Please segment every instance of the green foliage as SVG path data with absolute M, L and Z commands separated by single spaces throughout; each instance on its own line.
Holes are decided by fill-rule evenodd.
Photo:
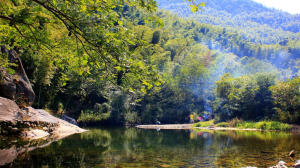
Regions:
M 288 79 L 286 82 L 282 81 L 277 84 L 277 85 L 269 87 L 272 92 L 272 96 L 274 100 L 275 104 L 275 109 L 277 113 L 278 117 L 279 120 L 283 122 L 296 123 L 300 124 L 299 123 L 300 115 L 299 111 L 300 109 L 300 94 L 299 90 L 300 82 L 300 77 L 299 79 L 298 77 L 291 80 Z
M 103 121 L 107 120 L 110 116 L 111 115 L 111 111 L 109 105 L 105 103 L 101 104 L 95 104 L 94 109 L 92 110 L 86 109 L 88 110 L 83 110 L 83 111 L 79 118 L 78 117 L 78 122 L 81 122 L 93 124 L 99 124 L 103 123 Z
M 236 118 L 227 122 L 222 122 L 215 125 L 218 127 L 234 127 L 242 129 L 253 129 L 270 130 L 274 130 L 287 131 L 291 129 L 292 127 L 292 126 L 288 124 L 282 123 L 275 121 L 268 121 L 252 122 L 240 120 Z
M 92 124 L 99 124 L 103 123 L 103 120 L 106 120 L 109 116 L 109 114 L 105 114 L 95 113 L 88 110 L 84 110 L 78 119 L 78 122 L 80 122 Z
M 199 122 L 192 125 L 192 127 L 208 127 L 214 125 L 214 120 L 210 120 L 210 121 Z
M 156 0 L 161 8 L 172 11 L 172 13 L 177 13 L 181 17 L 189 18 L 193 18 L 199 22 L 208 24 L 217 25 L 221 26 L 229 30 L 237 31 L 242 34 L 245 39 L 259 43 L 263 43 L 268 44 L 273 43 L 277 43 L 283 39 L 288 37 L 293 39 L 298 38 L 296 33 L 300 31 L 299 20 L 300 20 L 299 16 L 290 14 L 286 12 L 274 9 L 268 8 L 256 2 L 252 1 L 235 1 L 231 0 L 227 1 L 217 0 L 211 0 L 206 4 L 206 8 L 203 8 L 203 12 L 194 13 L 189 10 L 188 4 L 184 4 L 179 0 L 174 0 L 170 1 L 166 0 Z M 222 32 L 221 36 L 225 36 Z
M 16 71 L 12 68 L 16 66 L 16 64 L 14 63 L 10 63 L 8 59 L 8 55 L 4 54 L 1 54 L 0 52 L 0 71 L 1 69 L 0 76 L 0 80 L 3 76 L 4 70 L 4 68 L 6 72 L 10 74 L 14 74 L 15 72 Z
M 73 2 L 36 0 L 31 1 L 25 0 L 17 1 L 6 0 L 0 2 L 1 9 L 0 14 L 0 45 L 8 45 L 18 50 L 29 79 L 33 84 L 33 88 L 38 97 L 33 106 L 38 106 L 66 112 L 84 122 L 112 124 L 137 123 L 154 123 L 158 120 L 164 123 L 186 123 L 191 112 L 197 117 L 205 112 L 205 105 L 212 106 L 216 115 L 216 122 L 230 120 L 237 117 L 248 120 L 257 120 L 276 117 L 270 91 L 268 87 L 275 84 L 275 77 L 279 78 L 281 73 L 276 67 L 287 68 L 282 74 L 288 75 L 299 68 L 299 43 L 298 39 L 286 41 L 285 45 L 277 44 L 270 45 L 251 40 L 245 40 L 245 35 L 240 32 L 228 27 L 219 27 L 181 18 L 168 12 L 162 11 L 155 12 L 157 3 L 153 0 L 145 1 L 140 0 L 84 1 L 77 0 Z M 188 0 L 193 11 L 201 10 L 206 4 Z M 7 60 L 1 58 L 0 67 L 10 67 Z M 274 65 L 278 60 L 280 65 Z M 164 25 L 163 29 L 157 25 Z
M 287 131 L 291 129 L 292 127 L 291 125 L 282 123 L 275 121 L 262 121 L 257 123 L 251 122 L 245 122 L 240 125 L 239 128 L 253 128 L 265 130 L 274 130 Z
M 216 126 L 219 127 L 230 127 L 230 123 L 226 122 L 219 122 L 221 123 L 217 123 Z
M 259 120 L 265 117 L 272 117 L 273 113 L 272 112 L 273 103 L 271 97 L 271 91 L 267 88 L 275 84 L 275 76 L 271 74 L 263 74 L 259 73 L 254 75 L 240 77 L 238 78 L 234 78 L 230 75 L 226 74 L 218 81 L 216 83 L 215 93 L 218 98 L 222 100 L 221 107 L 219 113 L 222 120 L 226 120 L 231 119 L 236 117 L 241 118 L 245 120 Z

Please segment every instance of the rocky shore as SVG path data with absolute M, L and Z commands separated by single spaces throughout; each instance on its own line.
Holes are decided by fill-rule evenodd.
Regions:
M 87 130 L 82 129 L 75 125 L 61 119 L 55 117 L 51 115 L 47 112 L 43 110 L 30 107 L 25 108 L 22 110 L 16 105 L 14 101 L 1 97 L 0 98 L 0 135 L 17 135 L 21 136 L 25 138 L 41 138 L 47 136 L 51 134 L 55 134 L 59 136 L 61 135 L 79 133 Z
M 26 138 L 39 138 L 47 136 L 50 134 L 63 135 L 83 132 L 87 130 L 84 130 L 73 124 L 75 120 L 65 116 L 65 120 L 60 119 L 55 117 L 51 115 L 47 112 L 41 109 L 35 109 L 30 107 L 33 103 L 35 99 L 35 94 L 33 90 L 30 82 L 27 77 L 26 73 L 23 67 L 22 62 L 18 55 L 16 51 L 12 49 L 8 50 L 5 46 L 0 46 L 0 54 L 6 54 L 10 63 L 15 64 L 15 66 L 9 67 L 14 70 L 14 74 L 9 74 L 4 67 L 0 67 L 0 135 L 19 135 Z

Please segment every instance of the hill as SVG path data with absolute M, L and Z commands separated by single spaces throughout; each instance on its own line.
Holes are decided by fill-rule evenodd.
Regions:
M 281 41 L 286 38 L 292 40 L 299 39 L 300 23 L 300 14 L 293 15 L 286 12 L 266 7 L 259 3 L 255 2 L 251 0 L 211 0 L 207 2 L 205 7 L 202 12 L 192 13 L 189 8 L 188 4 L 180 0 L 169 1 L 167 0 L 157 0 L 160 9 L 170 10 L 173 13 L 177 13 L 178 16 L 186 18 L 192 18 L 199 21 L 203 23 L 222 26 L 234 31 L 238 31 L 242 35 L 245 40 L 249 40 L 252 42 L 266 44 L 277 43 Z

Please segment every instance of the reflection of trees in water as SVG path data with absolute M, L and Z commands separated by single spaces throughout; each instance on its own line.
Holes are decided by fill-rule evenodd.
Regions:
M 16 160 L 12 163 L 13 167 L 23 167 L 21 165 L 32 162 L 33 167 L 41 167 L 45 166 L 52 167 L 140 167 L 157 167 L 164 166 L 183 167 L 194 166 L 199 167 L 204 166 L 208 167 L 237 166 L 256 165 L 261 164 L 263 159 L 275 160 L 288 150 L 299 149 L 299 138 L 292 137 L 290 133 L 276 132 L 214 131 L 203 131 L 201 132 L 185 130 L 145 130 L 133 128 L 97 128 L 85 133 L 73 135 L 64 139 L 54 142 L 50 145 L 40 149 L 36 149 L 18 156 Z M 275 151 L 275 153 L 261 153 L 261 149 L 266 152 L 271 152 Z M 43 142 L 35 143 L 36 144 L 43 144 Z M 268 167 L 274 164 L 267 164 Z
M 92 129 L 84 134 L 80 134 L 81 136 L 81 140 L 86 140 L 88 141 L 92 139 L 93 141 L 94 146 L 97 147 L 107 148 L 107 150 L 109 150 L 111 145 L 111 140 L 112 138 L 110 132 L 106 130 L 96 129 Z
M 277 164 L 278 160 L 282 159 L 293 164 L 292 159 L 288 158 L 288 154 L 291 150 L 299 148 L 299 137 L 292 136 L 291 132 L 287 132 L 253 131 L 219 131 L 214 134 L 214 145 L 218 146 L 220 151 L 220 155 L 216 158 L 215 163 L 218 166 L 227 166 L 242 167 L 251 166 L 268 167 Z

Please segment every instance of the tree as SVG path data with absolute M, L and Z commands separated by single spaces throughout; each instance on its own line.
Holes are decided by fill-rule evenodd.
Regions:
M 277 84 L 277 85 L 269 87 L 272 92 L 272 96 L 275 102 L 275 109 L 277 113 L 278 117 L 279 120 L 283 122 L 295 123 L 299 124 L 300 114 L 299 112 L 300 108 L 300 94 L 299 90 L 300 82 L 300 78 L 295 78 L 291 80 L 289 78 L 286 82 L 282 81 Z
M 231 119 L 236 117 L 241 118 L 247 120 L 258 120 L 262 119 L 266 117 L 270 119 L 274 113 L 272 113 L 273 103 L 271 97 L 271 93 L 268 88 L 275 84 L 275 75 L 271 74 L 264 74 L 258 73 L 254 75 L 244 76 L 237 78 L 233 78 L 230 74 L 226 74 L 218 81 L 216 81 L 216 87 L 214 91 L 216 95 L 221 101 L 221 108 L 220 115 L 222 120 Z

